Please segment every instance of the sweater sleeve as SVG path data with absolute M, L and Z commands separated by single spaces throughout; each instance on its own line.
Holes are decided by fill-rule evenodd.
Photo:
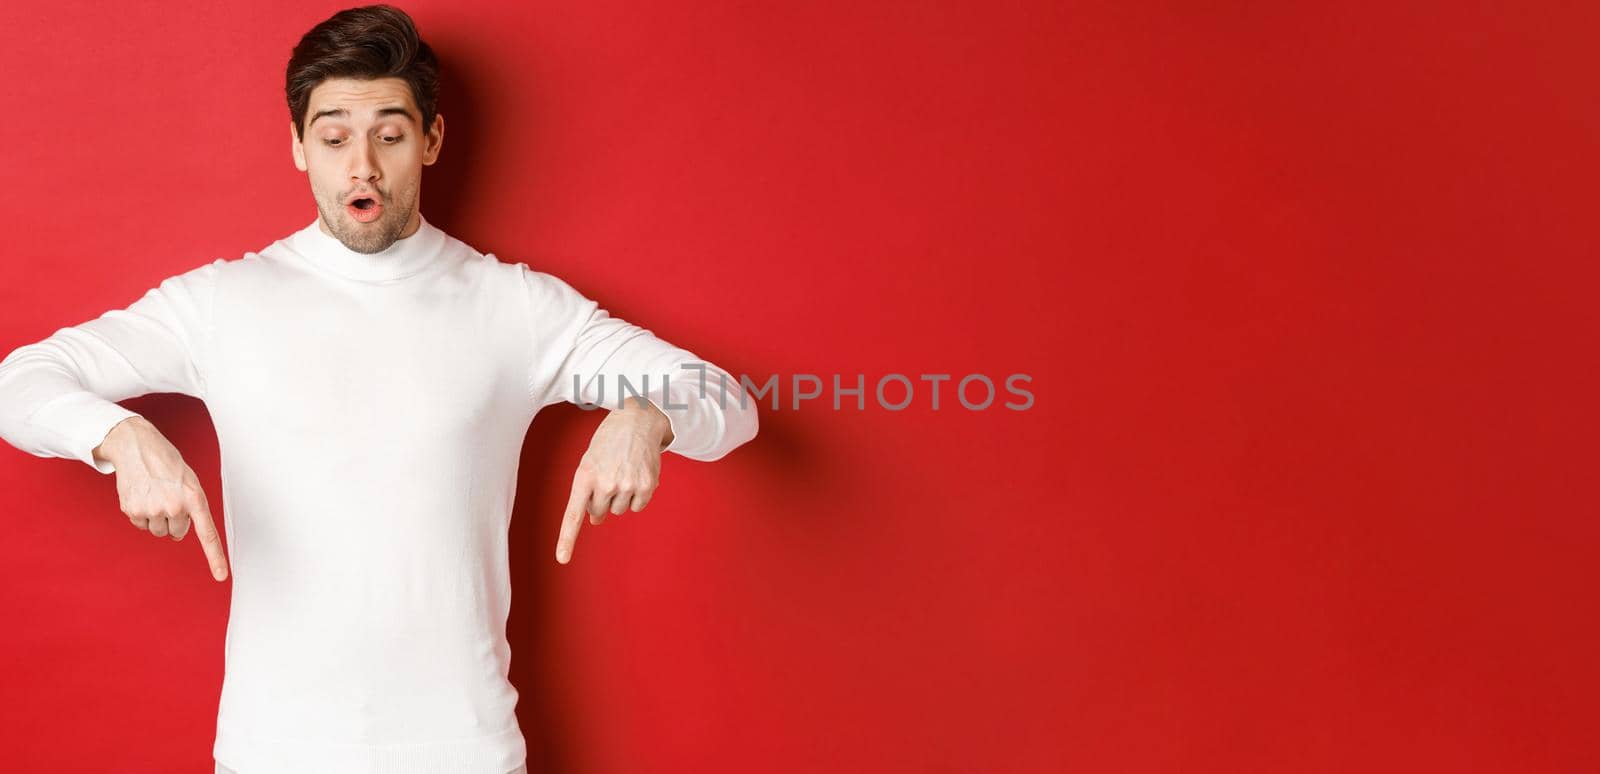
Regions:
M 520 265 L 532 311 L 535 354 L 529 382 L 538 407 L 564 401 L 588 407 L 618 408 L 620 397 L 644 397 L 668 416 L 673 438 L 665 450 L 699 461 L 715 461 L 756 436 L 758 425 L 756 402 L 746 396 L 739 381 L 723 369 L 655 336 L 651 331 L 614 317 L 558 277 Z
M 207 338 L 217 273 L 224 259 L 165 279 L 126 308 L 107 311 L 99 317 L 74 326 L 61 328 L 45 339 L 15 348 L 0 363 L 0 437 L 16 448 L 38 457 L 78 459 L 105 475 L 116 471 L 111 463 L 94 459 L 93 451 L 117 423 L 139 414 L 117 404 L 119 400 L 159 392 L 178 393 L 205 399 L 202 347 Z

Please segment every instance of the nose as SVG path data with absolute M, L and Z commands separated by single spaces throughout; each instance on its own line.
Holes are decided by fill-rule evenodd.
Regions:
M 351 168 L 349 172 L 352 182 L 359 184 L 364 183 L 374 184 L 382 177 L 379 169 L 375 144 L 365 137 L 360 137 L 354 140 L 357 144 L 350 155 L 351 161 Z

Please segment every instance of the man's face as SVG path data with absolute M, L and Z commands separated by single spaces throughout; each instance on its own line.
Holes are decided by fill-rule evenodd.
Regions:
M 366 80 L 343 78 L 326 80 L 316 86 L 309 96 L 304 140 L 300 140 L 291 121 L 292 150 L 297 168 L 307 173 L 323 230 L 356 252 L 374 253 L 415 232 L 420 224 L 418 212 L 422 167 L 435 162 L 443 135 L 443 115 L 436 115 L 430 131 L 422 133 L 421 115 L 404 80 L 397 78 Z

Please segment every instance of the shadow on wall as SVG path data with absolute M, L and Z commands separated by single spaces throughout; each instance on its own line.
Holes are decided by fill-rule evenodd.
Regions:
M 445 120 L 444 144 L 434 165 L 425 168 L 421 198 L 423 215 L 436 226 L 470 244 L 474 241 L 458 234 L 457 225 L 462 210 L 473 205 L 471 180 L 481 179 L 478 156 L 485 144 L 479 116 L 483 114 L 472 74 L 475 70 L 470 46 L 452 43 L 446 35 L 435 41 L 433 34 L 428 34 L 429 44 L 440 58 L 441 67 L 437 110 Z M 526 87 L 536 89 L 539 84 L 530 78 Z
M 523 442 L 509 544 L 513 602 L 507 634 L 513 654 L 510 678 L 519 687 L 518 718 L 527 741 L 529 771 L 570 771 L 580 764 L 570 743 L 580 737 L 559 686 L 548 681 L 561 633 L 544 624 L 551 617 L 550 574 L 559 571 L 552 555 L 570 480 L 581 453 L 602 417 L 600 411 L 585 411 L 566 403 L 541 409 Z M 442 63 L 438 111 L 446 117 L 445 144 L 438 161 L 424 173 L 423 209 L 430 222 L 471 245 L 478 242 L 461 228 L 465 209 L 476 205 L 470 192 L 499 166 L 481 161 L 488 133 L 481 128 L 493 120 L 492 97 L 474 89 L 486 80 L 474 76 L 492 66 L 476 58 L 472 41 L 436 31 L 427 34 Z M 760 480 L 753 483 L 763 497 L 786 504 L 781 510 L 751 514 L 752 518 L 786 518 L 796 513 L 822 520 L 847 521 L 850 517 L 822 501 L 851 487 L 852 473 L 803 436 L 798 419 L 789 411 L 772 412 L 769 402 L 758 402 L 761 423 L 756 438 L 728 455 L 743 460 L 742 474 L 755 470 Z M 516 98 L 536 102 L 544 79 L 532 65 L 508 78 L 521 91 Z M 845 525 L 791 525 L 806 534 L 825 535 Z M 537 231 L 539 212 L 518 223 L 518 228 Z M 577 562 L 584 555 L 580 536 Z M 539 143 L 537 120 L 532 142 Z
M 564 572 L 552 557 L 561 513 L 578 460 L 602 417 L 600 411 L 585 411 L 569 404 L 555 404 L 540 410 L 523 442 L 509 544 L 513 602 L 507 634 L 513 654 L 510 679 L 519 689 L 518 719 L 527 741 L 530 771 L 570 771 L 581 765 L 570 745 L 583 736 L 568 708 L 574 703 L 561 693 L 568 688 L 551 677 L 565 654 L 556 652 L 562 632 L 546 624 L 551 616 L 554 573 Z M 847 521 L 849 517 L 826 505 L 839 488 L 831 485 L 846 476 L 802 434 L 794 413 L 770 412 L 770 406 L 762 411 L 758 436 L 715 462 L 681 461 L 662 463 L 722 466 L 722 470 L 748 476 L 753 469 L 759 479 L 752 488 L 783 506 L 743 512 L 741 518 L 774 521 L 805 513 L 817 521 Z M 808 524 L 755 524 L 756 530 L 769 531 L 792 527 L 818 537 L 818 545 L 825 543 L 824 534 L 838 534 L 846 524 Z M 581 532 L 576 561 L 584 561 Z M 741 464 L 736 468 L 726 463 L 737 458 Z M 795 545 L 797 552 L 817 549 Z M 600 529 L 586 522 L 582 530 Z

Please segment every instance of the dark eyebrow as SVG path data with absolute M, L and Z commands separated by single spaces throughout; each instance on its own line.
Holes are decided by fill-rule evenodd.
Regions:
M 380 118 L 385 116 L 398 114 L 406 117 L 415 123 L 417 120 L 408 108 L 396 106 L 391 106 L 377 109 L 374 114 Z M 325 116 L 336 117 L 348 117 L 349 111 L 343 108 L 330 108 L 316 112 L 307 125 L 307 129 L 318 119 Z

